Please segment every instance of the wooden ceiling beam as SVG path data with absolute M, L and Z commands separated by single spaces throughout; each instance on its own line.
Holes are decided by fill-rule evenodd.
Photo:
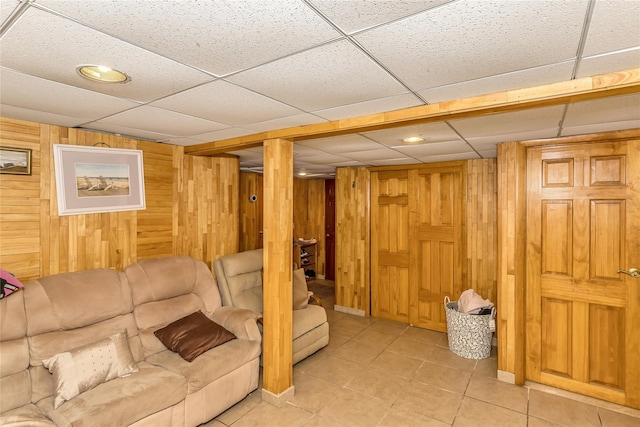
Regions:
M 529 88 L 514 90 L 392 111 L 316 124 L 286 128 L 264 132 L 185 147 L 185 154 L 205 156 L 212 156 L 231 151 L 261 146 L 264 140 L 279 138 L 298 141 L 428 123 L 459 119 L 577 102 L 636 93 L 640 93 L 640 68 Z

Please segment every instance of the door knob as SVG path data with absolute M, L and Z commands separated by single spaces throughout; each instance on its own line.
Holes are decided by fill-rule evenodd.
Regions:
M 636 268 L 629 268 L 629 270 L 627 271 L 621 269 L 616 272 L 620 273 L 623 273 L 635 278 L 640 278 L 640 269 Z

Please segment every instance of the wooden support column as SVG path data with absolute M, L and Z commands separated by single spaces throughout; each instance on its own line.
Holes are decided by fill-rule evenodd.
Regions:
M 525 380 L 525 281 L 526 269 L 525 262 L 526 228 L 525 218 L 526 200 L 525 168 L 526 160 L 526 147 L 517 141 L 498 145 L 498 210 L 497 214 L 498 228 L 498 278 L 497 319 L 496 319 L 498 347 L 498 380 L 521 385 Z
M 264 175 L 263 179 L 264 195 L 264 232 L 263 315 L 264 319 L 263 336 L 263 387 L 262 398 L 269 403 L 279 406 L 294 396 L 294 390 L 292 380 L 292 233 L 293 211 L 293 141 L 280 139 L 264 140 Z

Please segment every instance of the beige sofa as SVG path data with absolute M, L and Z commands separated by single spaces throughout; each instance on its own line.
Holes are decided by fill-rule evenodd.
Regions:
M 203 262 L 186 257 L 169 257 L 141 261 L 127 267 L 124 272 L 102 269 L 60 274 L 39 279 L 26 284 L 23 290 L 0 301 L 0 425 L 121 426 L 195 426 L 211 419 L 242 399 L 258 387 L 261 336 L 256 323 L 256 315 L 250 311 L 221 306 L 220 294 L 211 273 Z M 129 348 L 138 372 L 101 383 L 54 408 L 54 377 L 42 363 L 49 363 L 51 357 L 123 331 L 127 331 Z M 165 347 L 154 335 L 154 331 L 199 310 L 238 337 L 209 350 L 189 363 Z
M 262 275 L 263 261 L 263 249 L 257 249 L 230 255 L 219 258 L 212 263 L 222 298 L 223 305 L 251 310 L 261 317 L 263 310 Z M 293 364 L 297 363 L 329 344 L 329 327 L 325 309 L 321 306 L 309 303 L 305 308 L 293 310 L 292 320 L 293 352 Z

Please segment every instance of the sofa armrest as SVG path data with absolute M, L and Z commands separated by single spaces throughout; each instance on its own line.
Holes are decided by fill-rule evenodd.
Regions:
M 217 309 L 212 315 L 212 320 L 224 327 L 234 334 L 238 339 L 260 341 L 261 343 L 262 337 L 257 325 L 257 320 L 258 316 L 253 312 L 249 310 L 233 307 L 224 306 Z

